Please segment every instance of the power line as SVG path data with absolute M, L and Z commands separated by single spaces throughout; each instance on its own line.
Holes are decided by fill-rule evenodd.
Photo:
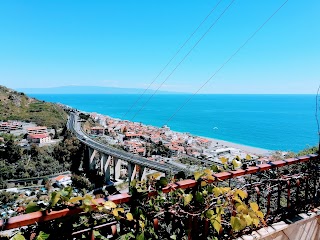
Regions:
M 268 18 L 247 40 L 228 58 L 216 71 L 215 71 L 213 75 L 211 75 L 207 81 L 194 93 L 178 108 L 166 122 L 165 125 L 167 125 L 175 116 L 196 94 L 206 85 L 207 85 L 210 80 L 229 62 L 230 62 L 235 55 L 256 35 L 271 19 L 289 0 L 287 0 Z
M 143 105 L 135 114 L 132 118 L 131 121 L 135 120 L 134 119 L 141 111 L 147 104 L 151 99 L 158 91 L 163 85 L 170 77 L 182 63 L 190 54 L 193 50 L 209 32 L 230 7 L 234 2 L 236 0 L 232 0 L 229 4 L 219 16 L 208 29 L 193 46 L 189 51 L 176 66 L 170 73 L 167 77 L 159 86 L 154 92 Z
M 315 116 L 317 125 L 318 135 L 318 153 L 320 153 L 320 132 L 319 117 L 318 113 L 319 109 L 319 98 L 320 84 L 317 90 L 316 99 L 316 103 Z
M 143 92 L 134 102 L 122 117 L 123 120 L 125 116 L 126 116 L 137 103 L 151 86 L 158 78 L 169 65 L 176 57 L 189 41 L 199 29 L 203 24 L 211 15 L 222 1 L 223 0 L 219 0 L 217 4 L 213 7 L 209 13 L 198 26 L 193 32 L 187 39 L 180 47 L 178 50 L 173 56 L 161 70 L 158 74 L 152 81 L 148 86 Z

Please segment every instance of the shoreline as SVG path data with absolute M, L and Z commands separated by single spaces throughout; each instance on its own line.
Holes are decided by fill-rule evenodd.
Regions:
M 256 155 L 260 156 L 264 156 L 271 155 L 269 154 L 275 151 L 273 150 L 265 149 L 237 143 L 232 142 L 215 138 L 202 136 L 201 135 L 191 134 L 193 136 L 207 139 L 211 141 L 212 141 L 212 146 L 218 145 L 216 143 L 221 146 L 224 147 L 230 147 L 239 149 L 244 152 L 247 153 Z M 118 118 L 111 117 L 111 116 L 99 113 L 96 113 L 96 114 L 109 118 L 116 120 L 124 121 L 128 121 L 129 120 L 125 120 Z M 170 129 L 171 131 L 180 134 L 186 134 L 186 132 L 181 132 L 174 130 Z M 156 126 L 143 123 L 142 122 L 143 125 L 148 126 L 148 125 L 160 129 L 161 127 Z M 95 112 L 87 112 L 79 110 L 82 112 L 92 115 Z M 131 121 L 130 121 L 130 122 L 135 123 Z
M 209 137 L 199 136 L 207 139 L 213 142 L 211 144 L 218 143 L 218 145 L 222 145 L 226 147 L 230 147 L 239 149 L 247 153 L 251 153 L 252 154 L 265 156 L 271 154 L 269 153 L 274 152 L 274 150 L 270 150 L 257 147 L 250 146 L 232 142 L 219 139 L 211 138 Z

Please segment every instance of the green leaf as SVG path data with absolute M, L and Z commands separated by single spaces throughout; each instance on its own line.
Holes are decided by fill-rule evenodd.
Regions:
M 250 206 L 253 211 L 256 212 L 260 209 L 259 208 L 258 204 L 254 202 L 250 202 Z
M 201 187 L 203 187 L 207 185 L 206 181 L 201 181 Z
M 216 197 L 217 197 L 222 194 L 222 192 L 220 188 L 219 187 L 215 187 L 213 190 L 213 192 L 215 196 Z
M 41 207 L 36 204 L 38 203 L 32 202 L 31 202 L 27 205 L 26 209 L 26 213 L 30 213 L 35 212 L 41 210 Z
M 240 196 L 242 200 L 246 198 L 247 198 L 248 195 L 247 192 L 246 192 L 242 190 L 238 189 L 239 190 L 236 190 L 235 194 L 236 194 Z
M 168 179 L 164 177 L 161 177 L 159 181 L 160 186 L 162 187 L 166 187 L 168 184 Z
M 244 227 L 242 225 L 241 221 L 239 217 L 236 217 L 232 216 L 231 219 L 231 226 L 234 231 L 239 231 L 243 229 Z
M 213 172 L 218 172 L 219 170 L 219 169 L 217 165 L 213 165 L 212 164 L 211 169 Z
M 116 208 L 117 205 L 113 202 L 111 201 L 106 201 L 104 204 L 105 209 L 109 210 L 108 209 Z
M 207 210 L 206 212 L 206 216 L 209 220 L 210 219 L 213 217 L 214 213 L 214 211 L 212 210 Z
M 117 211 L 123 213 L 124 213 L 124 208 L 116 208 Z
M 52 207 L 56 205 L 59 201 L 61 196 L 61 193 L 59 192 L 52 192 L 51 195 L 51 205 Z
M 241 162 L 238 161 L 234 159 L 233 158 L 232 163 L 234 168 L 237 168 L 241 166 Z
M 194 177 L 196 181 L 203 176 L 204 176 L 204 173 L 202 172 L 196 171 L 198 172 L 194 172 Z
M 80 201 L 84 199 L 82 196 L 79 196 L 71 198 L 68 202 L 71 203 L 75 203 Z
M 95 240 L 96 239 L 108 240 L 108 238 L 107 238 L 102 235 L 101 234 L 99 231 L 95 230 L 93 232 Z
M 253 223 L 257 228 L 259 224 L 259 222 L 260 222 L 258 218 L 253 218 Z
M 230 192 L 231 190 L 231 188 L 229 187 L 224 187 L 220 188 L 223 194 L 224 192 L 224 194 Z
M 138 235 L 136 239 L 139 240 L 145 240 L 144 232 L 142 232 L 142 233 Z
M 248 212 L 247 206 L 244 204 L 237 204 L 237 205 L 236 209 L 238 213 L 241 213 L 242 212 L 247 214 Z
M 196 196 L 195 197 L 197 202 L 203 203 L 204 201 L 204 199 L 203 194 L 197 191 L 196 194 Z
M 61 195 L 67 199 L 71 199 L 70 198 L 72 195 L 73 190 L 72 187 L 68 186 L 70 187 L 66 187 L 61 191 Z
M 218 232 L 216 233 L 219 233 L 222 227 L 222 226 L 218 221 L 214 220 L 213 225 L 214 229 Z
M 133 215 L 131 213 L 127 213 L 126 216 L 128 221 L 132 221 L 133 219 Z
M 114 209 L 112 212 L 112 214 L 116 217 L 120 216 L 119 215 L 117 209 Z
M 135 179 L 131 181 L 130 186 L 132 187 L 136 187 L 136 185 L 137 181 Z
M 211 219 L 211 223 L 214 228 L 217 232 L 218 233 L 219 233 L 222 227 L 221 222 L 221 215 L 219 214 L 215 215 L 214 214 L 212 218 Z
M 220 160 L 222 163 L 222 164 L 226 164 L 228 161 L 228 159 L 224 157 L 221 157 Z
M 250 215 L 243 215 L 244 220 L 245 219 L 247 226 L 250 226 L 253 222 L 252 217 L 251 219 Z
M 50 235 L 46 233 L 45 233 L 42 231 L 41 230 L 36 238 L 36 240 L 44 240 L 48 239 Z
M 193 195 L 191 194 L 186 194 L 188 195 L 184 195 L 184 206 L 188 205 L 191 201 L 193 197 Z
M 255 212 L 257 216 L 261 219 L 264 219 L 264 216 L 262 212 L 261 211 L 257 211 Z
M 217 205 L 216 209 L 216 213 L 219 215 L 226 213 L 224 212 L 224 208 L 222 207 L 218 207 Z
M 9 239 L 12 240 L 26 240 L 24 236 L 19 232 L 16 234 L 11 238 Z

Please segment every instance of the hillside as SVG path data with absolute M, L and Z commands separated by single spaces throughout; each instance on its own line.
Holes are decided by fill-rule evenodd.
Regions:
M 67 115 L 65 111 L 60 107 L 52 103 L 36 100 L 38 99 L 31 98 L 22 93 L 9 89 L 3 86 L 0 86 L 0 120 L 4 121 L 11 120 L 22 120 L 27 121 L 34 122 L 39 125 L 44 125 L 50 127 L 54 125 L 58 127 L 63 127 L 67 120 Z

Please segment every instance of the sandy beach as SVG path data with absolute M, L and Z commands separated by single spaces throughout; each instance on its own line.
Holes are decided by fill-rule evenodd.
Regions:
M 217 139 L 212 138 L 204 137 L 205 138 L 212 141 L 212 145 L 216 145 L 217 142 L 219 146 L 227 147 L 231 147 L 243 150 L 245 152 L 257 155 L 264 155 L 262 156 L 268 155 L 272 152 L 274 151 L 272 150 L 271 150 L 260 148 L 244 145 L 240 144 Z

